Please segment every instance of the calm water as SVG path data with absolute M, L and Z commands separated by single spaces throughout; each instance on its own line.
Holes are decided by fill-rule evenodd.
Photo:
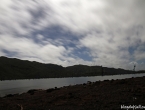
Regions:
M 145 73 L 141 73 L 143 74 L 134 74 L 120 75 L 104 76 L 82 77 L 66 78 L 55 78 L 43 79 L 39 79 L 23 80 L 12 80 L 0 81 L 0 95 L 1 97 L 7 95 L 5 94 L 10 94 L 21 93 L 26 92 L 31 89 L 46 89 L 50 88 L 66 86 L 71 85 L 86 83 L 88 81 L 93 81 L 91 82 L 100 81 L 98 80 L 102 81 L 108 79 L 108 80 L 115 79 L 122 79 L 134 77 L 140 77 L 145 76 Z

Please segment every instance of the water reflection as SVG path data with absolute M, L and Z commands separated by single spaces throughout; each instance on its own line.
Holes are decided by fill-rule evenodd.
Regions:
M 7 94 L 12 94 L 25 92 L 31 89 L 46 89 L 50 88 L 66 86 L 71 85 L 86 83 L 88 81 L 94 82 L 96 81 L 100 81 L 98 80 L 102 81 L 108 79 L 108 80 L 115 79 L 121 79 L 135 77 L 140 77 L 145 76 L 145 73 L 141 73 L 143 74 L 136 74 L 120 75 L 116 75 L 104 76 L 82 77 L 66 78 L 55 78 L 43 79 L 39 79 L 23 80 L 12 80 L 0 81 L 0 95 L 1 97 Z

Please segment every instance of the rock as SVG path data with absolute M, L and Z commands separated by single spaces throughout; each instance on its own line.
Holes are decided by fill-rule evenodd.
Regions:
M 47 92 L 48 93 L 49 93 L 55 90 L 54 88 L 51 88 L 46 90 Z
M 13 97 L 15 95 L 11 94 L 9 94 L 4 97 Z
M 28 94 L 32 95 L 36 92 L 34 91 L 39 91 L 35 89 L 32 89 L 30 90 L 26 93 L 30 93 Z

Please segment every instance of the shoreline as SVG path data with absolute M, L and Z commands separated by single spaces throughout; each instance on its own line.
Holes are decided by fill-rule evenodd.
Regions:
M 2 86 L 4 86 L 1 88 L 0 89 L 0 97 L 3 97 L 10 94 L 12 95 L 13 94 L 21 94 L 28 91 L 28 90 L 33 89 L 45 89 L 43 90 L 55 87 L 60 87 L 58 88 L 65 86 L 80 84 L 87 83 L 87 81 L 95 82 L 96 81 L 110 80 L 115 79 L 113 80 L 119 79 L 123 79 L 135 77 L 141 77 L 145 76 L 145 73 L 140 73 L 138 74 L 133 74 L 117 75 L 113 75 L 99 76 L 85 77 L 81 77 L 59 78 L 50 78 L 38 79 L 34 79 L 18 80 L 6 80 L 7 84 L 5 84 L 5 81 L 0 82 Z M 22 83 L 24 83 L 23 86 L 12 86 L 19 82 Z M 65 82 L 68 80 L 71 80 L 71 83 L 66 83 L 64 85 L 63 80 Z M 20 90 L 24 87 L 25 89 L 26 87 L 30 89 L 27 89 Z M 14 88 L 18 88 L 12 91 L 10 90 Z M 29 83 L 32 84 L 34 83 L 35 84 L 33 85 L 29 85 Z M 35 85 L 36 82 L 37 84 L 39 81 L 39 84 L 37 85 Z M 53 84 L 53 82 L 56 82 L 57 80 L 57 83 Z M 13 85 L 11 86 L 9 88 L 9 85 Z M 7 92 L 5 89 L 9 90 Z M 3 90 L 3 87 L 6 88 Z M 78 80 L 83 80 L 81 81 Z M 41 86 L 38 85 L 43 85 Z M 47 84 L 48 82 L 48 86 Z M 63 84 L 61 84 L 62 82 Z M 40 81 L 41 80 L 43 81 Z M 28 82 L 25 82 L 26 81 Z M 33 87 L 34 86 L 36 87 Z
M 46 77 L 36 78 L 32 78 L 28 79 L 30 78 L 26 79 L 28 78 L 24 79 L 26 78 L 18 79 L 12 79 L 0 80 L 1 81 L 6 81 L 19 80 L 29 80 L 42 79 L 46 79 L 59 78 L 72 78 L 85 77 L 89 77 L 102 76 L 109 76 L 122 75 L 132 75 L 141 74 L 145 74 L 143 73 L 130 73 L 126 74 L 127 73 L 123 74 L 110 74 L 106 75 L 108 74 L 100 75 L 96 75 L 88 76 L 90 75 L 86 76 L 80 76 L 66 77 L 52 77 L 44 78 Z
M 15 95 L 10 94 L 4 97 L 0 97 L 0 110 L 4 110 L 8 109 L 13 110 L 20 110 L 23 108 L 24 110 L 28 110 L 32 109 L 37 110 L 65 110 L 92 110 L 101 109 L 105 110 L 110 109 L 121 109 L 121 105 L 127 106 L 132 105 L 140 105 L 145 106 L 145 77 L 135 77 L 137 78 L 132 78 L 113 80 L 108 80 L 92 82 L 88 81 L 87 83 L 74 85 L 70 86 L 66 86 L 58 88 L 57 87 L 44 90 L 39 89 L 37 90 L 30 90 L 26 93 L 18 94 L 13 94 Z

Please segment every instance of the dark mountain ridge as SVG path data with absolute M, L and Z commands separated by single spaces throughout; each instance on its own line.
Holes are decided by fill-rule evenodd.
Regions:
M 4 56 L 0 57 L 0 80 L 4 80 L 21 79 L 27 79 L 44 78 L 53 78 L 68 77 L 72 77 L 89 76 L 107 75 L 128 74 L 131 74 L 135 72 L 127 70 L 121 69 L 110 68 L 99 66 L 94 66 L 80 65 L 76 65 L 67 67 L 63 67 L 59 65 L 53 64 L 45 64 L 34 61 L 20 60 L 15 58 L 11 58 L 3 57 Z

